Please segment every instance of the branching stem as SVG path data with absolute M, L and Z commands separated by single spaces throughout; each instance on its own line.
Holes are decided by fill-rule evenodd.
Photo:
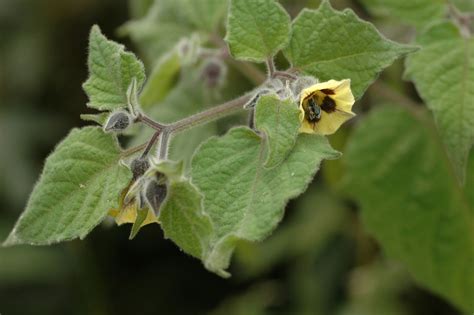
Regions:
M 128 150 L 123 153 L 125 155 L 130 155 L 140 151 L 140 149 L 145 148 L 142 154 L 142 157 L 146 156 L 158 140 L 160 140 L 157 151 L 157 155 L 159 159 L 166 159 L 169 145 L 169 140 L 173 134 L 204 124 L 235 113 L 242 109 L 244 104 L 250 100 L 252 94 L 250 93 L 235 99 L 183 119 L 170 124 L 163 124 L 156 121 L 142 113 L 139 114 L 136 120 L 154 129 L 155 132 L 146 145 L 142 145 Z
M 180 132 L 199 125 L 210 122 L 222 117 L 230 115 L 242 109 L 244 104 L 250 99 L 251 95 L 246 93 L 245 95 L 209 109 L 178 121 L 169 125 L 165 128 L 172 133 Z

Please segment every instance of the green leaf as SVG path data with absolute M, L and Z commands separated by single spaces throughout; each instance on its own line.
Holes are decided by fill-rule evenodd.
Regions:
M 88 106 L 100 110 L 113 110 L 125 107 L 127 106 L 127 90 L 133 78 L 136 78 L 139 90 L 145 79 L 144 65 L 139 61 L 133 53 L 125 52 L 123 46 L 107 39 L 101 32 L 98 26 L 94 25 L 91 30 L 89 40 L 89 48 L 88 65 L 90 76 L 82 86 L 89 98 Z
M 192 161 L 192 181 L 204 196 L 204 210 L 211 218 L 215 229 L 210 251 L 204 260 L 205 266 L 210 270 L 225 276 L 230 257 L 237 241 L 241 239 L 252 241 L 260 241 L 271 233 L 283 216 L 284 207 L 288 200 L 297 196 L 304 191 L 316 172 L 322 159 L 339 157 L 339 153 L 333 150 L 324 137 L 304 134 L 300 135 L 291 153 L 279 167 L 269 170 L 263 167 L 265 160 L 265 144 L 260 137 L 248 128 L 234 128 L 221 138 L 212 138 L 200 146 Z
M 265 95 L 260 97 L 256 106 L 255 117 L 255 124 L 257 129 L 264 132 L 266 141 L 268 146 L 268 154 L 265 163 L 265 167 L 272 168 L 281 163 L 288 155 L 294 146 L 301 123 L 299 118 L 300 114 L 297 104 L 290 100 L 281 100 L 275 95 Z
M 290 24 L 290 18 L 288 14 L 282 6 L 274 0 L 231 0 L 227 25 L 227 34 L 225 39 L 229 45 L 231 53 L 236 59 L 253 61 L 258 62 L 264 61 L 273 56 L 287 45 L 291 29 Z
M 413 80 L 419 93 L 433 113 L 438 127 L 447 149 L 455 171 L 461 183 L 464 182 L 467 161 L 469 153 L 474 142 L 474 74 L 474 38 L 463 38 L 456 27 L 451 22 L 444 22 L 434 25 L 417 39 L 418 43 L 423 45 L 423 50 L 409 57 L 406 63 L 406 77 Z
M 293 66 L 303 72 L 319 78 L 320 81 L 350 79 L 352 91 L 356 99 L 360 98 L 366 89 L 376 78 L 382 70 L 392 64 L 395 59 L 417 49 L 412 46 L 402 45 L 384 38 L 373 25 L 358 18 L 352 10 L 336 11 L 330 6 L 329 2 L 324 1 L 318 10 L 312 10 L 304 9 L 293 22 L 293 31 L 289 45 L 284 53 Z
M 421 27 L 426 25 L 431 22 L 442 18 L 446 14 L 447 8 L 445 0 L 412 0 L 408 1 L 392 0 L 361 0 L 365 6 L 372 14 L 386 18 L 389 17 L 397 19 L 397 21 L 402 21 L 414 26 Z
M 182 170 L 182 163 L 174 164 L 169 161 L 164 161 L 157 168 L 166 175 L 169 181 L 167 195 L 166 199 L 161 208 L 159 218 L 166 237 L 170 239 L 174 242 L 183 250 L 187 253 L 197 258 L 201 259 L 206 256 L 209 249 L 209 243 L 213 228 L 210 219 L 202 210 L 202 196 L 192 184 L 186 179 L 181 176 Z
M 165 233 L 165 237 L 170 239 L 178 245 L 185 252 L 197 258 L 202 259 L 207 253 L 209 249 L 209 242 L 212 231 L 212 225 L 208 216 L 202 212 L 201 202 L 202 197 L 193 185 L 188 181 L 172 182 L 169 187 L 167 199 L 162 207 L 160 217 L 161 225 Z
M 140 96 L 140 105 L 145 109 L 162 101 L 166 97 L 173 86 L 181 68 L 181 63 L 179 55 L 176 49 L 174 49 L 161 57 L 156 64 Z
M 384 107 L 371 113 L 365 120 L 361 122 L 350 140 L 344 159 L 348 172 L 346 189 L 360 204 L 364 223 L 368 230 L 373 233 L 388 255 L 403 262 L 418 281 L 435 292 L 442 295 L 466 311 L 474 311 L 472 295 L 474 286 L 474 218 L 473 189 L 460 190 L 449 164 L 426 116 L 416 117 L 401 108 L 388 108 Z
M 4 245 L 27 244 L 43 245 L 73 239 L 78 237 L 82 239 L 97 225 L 103 220 L 109 209 L 117 207 L 120 194 L 131 178 L 131 172 L 124 166 L 119 163 L 120 151 L 116 139 L 109 134 L 105 134 L 99 127 L 88 127 L 81 129 L 73 129 L 67 137 L 59 144 L 51 155 L 47 159 L 42 174 L 31 195 L 25 210 L 16 224 Z

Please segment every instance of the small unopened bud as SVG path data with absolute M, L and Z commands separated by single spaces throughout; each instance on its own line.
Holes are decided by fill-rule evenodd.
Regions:
M 196 63 L 198 58 L 198 53 L 200 45 L 200 40 L 198 36 L 190 36 L 192 37 L 182 39 L 178 42 L 177 47 L 177 51 L 183 66 L 187 66 L 192 65 Z
M 139 178 L 144 175 L 147 170 L 149 169 L 150 165 L 149 159 L 145 157 L 143 158 L 140 157 L 133 160 L 130 165 L 130 168 L 132 172 L 133 176 L 133 180 L 135 180 Z
M 119 132 L 123 131 L 130 125 L 132 121 L 131 117 L 127 112 L 123 111 L 118 111 L 111 114 L 108 119 L 107 122 L 104 127 L 104 131 L 109 132 Z
M 299 97 L 303 89 L 307 88 L 317 83 L 318 83 L 318 79 L 314 77 L 310 76 L 301 76 L 291 83 L 291 88 L 292 92 L 295 97 L 295 101 L 296 99 L 299 103 Z
M 214 58 L 207 60 L 203 67 L 202 66 L 201 77 L 206 85 L 210 88 L 214 88 L 223 84 L 226 75 L 227 69 L 225 64 L 221 60 Z
M 146 184 L 144 195 L 145 199 L 148 204 L 157 217 L 159 214 L 159 210 L 162 203 L 166 197 L 167 193 L 167 187 L 165 183 L 161 183 L 157 180 L 153 179 Z

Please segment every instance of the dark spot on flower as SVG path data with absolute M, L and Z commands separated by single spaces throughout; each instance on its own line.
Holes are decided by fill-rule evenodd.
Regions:
M 330 97 L 329 96 L 325 96 L 320 106 L 322 110 L 323 110 L 328 113 L 331 113 L 335 111 L 336 109 L 336 104 L 334 100 Z
M 320 91 L 327 95 L 334 95 L 335 93 L 335 91 L 331 89 L 323 89 Z

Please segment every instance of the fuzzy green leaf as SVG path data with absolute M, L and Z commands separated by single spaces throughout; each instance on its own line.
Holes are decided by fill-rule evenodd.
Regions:
M 83 88 L 87 94 L 89 98 L 88 106 L 100 110 L 113 110 L 125 107 L 127 106 L 127 90 L 134 76 L 137 81 L 137 87 L 139 90 L 145 79 L 145 73 L 143 64 L 136 57 L 133 53 L 124 51 L 124 46 L 107 39 L 101 32 L 99 27 L 96 24 L 91 30 L 89 40 L 89 47 L 88 66 L 90 75 L 87 81 L 83 84 Z
M 252 241 L 260 241 L 271 233 L 283 216 L 284 207 L 288 200 L 297 196 L 304 191 L 316 172 L 322 159 L 335 158 L 340 154 L 333 150 L 324 137 L 303 134 L 299 136 L 296 144 L 291 153 L 279 167 L 269 170 L 264 168 L 265 156 L 264 152 L 266 145 L 259 136 L 249 129 L 243 127 L 233 129 L 224 136 L 219 138 L 212 138 L 203 144 L 196 153 L 192 161 L 192 181 L 204 196 L 204 210 L 210 216 L 215 228 L 210 250 L 204 261 L 207 268 L 222 275 L 227 275 L 225 271 L 236 243 L 240 239 Z
M 202 259 L 205 257 L 209 248 L 209 243 L 213 228 L 210 219 L 202 210 L 202 196 L 187 178 L 183 177 L 183 162 L 162 161 L 155 167 L 158 171 L 166 175 L 168 183 L 167 188 L 167 196 L 160 210 L 160 214 L 159 218 L 166 237 L 170 239 L 174 242 L 183 250 L 187 253 L 197 258 Z
M 362 0 L 363 3 L 372 14 L 385 17 L 392 17 L 412 25 L 419 27 L 426 25 L 431 22 L 442 18 L 447 11 L 446 0 L 412 0 L 408 1 L 392 0 Z
M 403 109 L 393 107 L 376 110 L 360 123 L 348 145 L 344 159 L 348 173 L 346 190 L 360 203 L 364 222 L 368 230 L 375 235 L 388 255 L 403 262 L 418 281 L 432 290 L 446 297 L 466 311 L 474 311 L 473 297 L 474 281 L 474 187 L 469 187 L 464 191 L 460 189 L 441 148 L 432 131 L 427 117 L 417 118 Z M 471 178 L 474 178 L 474 156 L 471 157 L 472 167 Z
M 231 53 L 236 59 L 247 60 L 258 62 L 264 61 L 273 56 L 287 45 L 291 29 L 289 15 L 281 5 L 274 0 L 231 0 L 227 26 L 227 34 L 225 40 L 228 42 Z
M 366 89 L 376 78 L 381 71 L 390 65 L 399 57 L 415 50 L 412 46 L 398 44 L 383 37 L 372 24 L 359 19 L 352 10 L 336 11 L 330 6 L 329 2 L 324 1 L 318 10 L 312 10 L 304 9 L 293 22 L 293 31 L 289 46 L 284 52 L 292 66 L 323 81 L 331 79 L 351 79 L 351 85 L 354 96 L 359 99 Z
M 255 122 L 256 128 L 265 133 L 265 140 L 268 146 L 268 152 L 264 167 L 270 168 L 274 167 L 281 163 L 288 155 L 294 146 L 298 133 L 301 124 L 299 119 L 300 111 L 295 103 L 290 100 L 281 100 L 275 95 L 265 95 L 260 97 L 256 106 L 255 117 Z
M 209 218 L 202 210 L 202 196 L 189 181 L 184 179 L 179 181 L 172 181 L 168 187 L 167 198 L 161 209 L 159 218 L 166 237 L 170 239 L 174 242 L 185 252 L 197 258 L 202 259 L 206 256 L 209 249 L 209 242 L 213 230 L 211 222 Z
M 61 142 L 47 159 L 41 176 L 32 193 L 26 208 L 6 241 L 4 245 L 28 244 L 44 245 L 77 238 L 83 238 L 106 216 L 109 209 L 117 207 L 120 192 L 127 184 L 131 177 L 130 171 L 124 166 L 119 164 L 120 152 L 116 139 L 111 134 L 106 134 L 98 127 L 88 127 L 81 129 L 73 129 L 67 137 Z
M 409 57 L 406 64 L 406 76 L 414 81 L 417 89 L 427 105 L 433 112 L 437 125 L 446 146 L 453 165 L 460 182 L 464 182 L 466 168 L 468 156 L 474 141 L 474 37 L 466 38 L 462 37 L 457 28 L 449 22 L 442 22 L 433 26 L 418 38 L 418 43 L 424 47 L 421 51 Z

